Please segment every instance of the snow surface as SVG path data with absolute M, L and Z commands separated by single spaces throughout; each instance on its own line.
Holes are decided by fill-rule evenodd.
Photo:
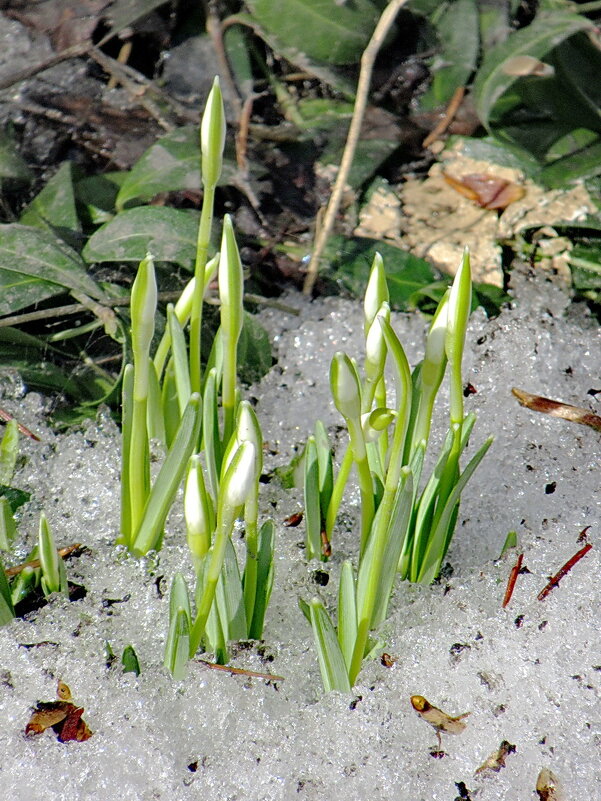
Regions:
M 478 311 L 471 321 L 464 376 L 478 390 L 465 405 L 478 413 L 474 444 L 494 433 L 496 441 L 464 494 L 456 537 L 448 558 L 454 572 L 434 587 L 399 585 L 382 632 L 393 666 L 367 662 L 352 695 L 323 694 L 310 630 L 298 608 L 296 598 L 320 594 L 332 604 L 341 560 L 355 553 L 355 497 L 349 496 L 334 541 L 335 556 L 328 565 L 305 563 L 301 545 L 304 530 L 282 527 L 281 521 L 302 505 L 299 491 L 282 492 L 274 482 L 263 486 L 262 511 L 277 521 L 276 585 L 267 617 L 264 643 L 235 647 L 232 665 L 284 677 L 283 681 L 235 676 L 192 662 L 186 681 L 174 682 L 162 667 L 170 579 L 177 569 L 192 575 L 179 510 L 172 513 L 162 553 L 138 561 L 114 546 L 119 516 L 119 450 L 117 429 L 107 415 L 65 435 L 56 435 L 44 425 L 44 400 L 7 377 L 1 405 L 42 436 L 42 444 L 22 439 L 22 463 L 13 484 L 34 494 L 20 522 L 19 562 L 35 539 L 39 510 L 44 509 L 60 546 L 82 541 L 87 551 L 67 564 L 68 577 L 86 587 L 85 599 L 71 603 L 58 596 L 43 609 L 0 630 L 0 791 L 13 801 L 186 801 L 209 798 L 215 801 L 327 801 L 331 800 L 450 801 L 462 796 L 481 801 L 528 801 L 535 798 L 536 777 L 543 766 L 551 769 L 563 784 L 566 800 L 601 799 L 601 652 L 599 648 L 599 433 L 520 408 L 509 390 L 514 386 L 596 410 L 600 376 L 601 337 L 597 323 L 546 278 L 523 274 L 514 276 L 517 303 L 490 322 Z M 269 445 L 265 469 L 285 464 L 320 416 L 332 430 L 340 423 L 327 389 L 328 362 L 338 348 L 359 356 L 362 324 L 360 303 L 331 298 L 307 304 L 299 297 L 289 297 L 301 310 L 298 318 L 267 310 L 261 316 L 274 338 L 279 362 L 261 384 L 250 389 Z M 27 739 L 23 732 L 35 703 L 54 700 L 58 677 L 69 685 L 94 735 L 87 742 L 60 744 L 51 732 Z M 434 758 L 435 732 L 412 710 L 409 698 L 418 693 L 452 716 L 470 711 L 465 732 L 443 736 L 443 758 Z M 508 530 L 517 530 L 525 567 L 507 610 L 500 605 L 516 551 L 497 559 Z M 593 548 L 542 603 L 536 597 L 547 581 L 580 547 L 577 534 L 588 525 Z M 425 323 L 419 314 L 393 318 L 412 364 L 420 357 Z M 105 640 L 117 655 L 131 642 L 140 658 L 142 675 L 124 674 L 120 665 L 106 666 Z M 474 773 L 504 739 L 516 747 L 500 772 Z

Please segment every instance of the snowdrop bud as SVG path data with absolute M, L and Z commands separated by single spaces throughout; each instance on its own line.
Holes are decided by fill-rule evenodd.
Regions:
M 202 180 L 205 187 L 215 188 L 221 174 L 223 149 L 225 144 L 226 128 L 225 115 L 222 96 L 220 88 L 219 79 L 216 77 L 208 97 L 202 119 L 201 129 Z
M 361 424 L 364 436 L 366 442 L 375 442 L 395 418 L 397 414 L 392 410 L 387 408 L 379 407 L 368 413 L 361 415 Z
M 262 453 L 263 441 L 261 429 L 256 415 L 251 405 L 248 401 L 242 401 L 239 406 L 236 433 L 236 438 L 240 444 L 245 441 L 251 442 L 255 447 L 257 478 L 258 481 L 262 467 Z
M 330 383 L 332 395 L 337 409 L 345 419 L 360 420 L 361 402 L 360 383 L 356 368 L 352 360 L 344 352 L 337 352 L 334 356 L 330 368 Z
M 460 362 L 462 358 L 466 331 L 471 308 L 471 293 L 472 289 L 471 278 L 470 257 L 467 247 L 464 252 L 462 262 L 451 287 L 448 303 L 448 317 L 445 347 L 449 362 L 454 363 Z
M 194 455 L 191 459 L 190 467 L 185 485 L 184 496 L 184 514 L 188 535 L 201 538 L 210 538 L 208 513 L 206 507 L 206 498 L 201 491 L 200 483 L 203 479 L 199 455 Z
M 256 463 L 256 451 L 254 445 L 248 441 L 244 441 L 236 451 L 227 470 L 220 493 L 223 497 L 224 504 L 233 507 L 238 507 L 244 504 L 252 491 L 255 483 Z
M 439 386 L 446 366 L 446 341 L 448 314 L 448 305 L 450 290 L 447 290 L 437 308 L 428 333 L 426 341 L 425 354 L 421 369 L 421 379 L 423 387 Z
M 463 419 L 463 403 L 461 367 L 466 333 L 471 306 L 471 277 L 469 252 L 466 247 L 460 268 L 455 277 L 449 294 L 447 330 L 445 342 L 445 347 L 450 369 L 450 418 L 452 423 L 461 423 Z
M 237 339 L 242 328 L 243 318 L 243 270 L 230 216 L 226 214 L 224 218 L 222 239 L 219 263 L 219 294 L 221 302 L 221 322 L 225 335 Z
M 61 584 L 60 577 L 59 558 L 54 539 L 44 511 L 40 516 L 39 526 L 38 547 L 39 556 L 42 573 L 43 586 L 45 587 L 47 593 L 58 592 Z
M 370 327 L 382 304 L 389 301 L 389 294 L 386 279 L 385 271 L 382 258 L 380 254 L 376 253 L 373 261 L 364 299 L 364 317 L 365 323 L 364 327 L 366 332 Z
M 136 355 L 142 355 L 147 358 L 154 333 L 156 307 L 157 303 L 157 288 L 153 261 L 151 255 L 147 254 L 146 258 L 140 263 L 132 288 L 130 305 L 132 325 L 132 346 Z
M 375 382 L 380 379 L 384 371 L 387 350 L 383 330 L 377 318 L 382 318 L 390 321 L 390 308 L 387 302 L 382 304 L 370 326 L 367 334 L 366 341 L 365 372 L 366 378 L 371 382 Z

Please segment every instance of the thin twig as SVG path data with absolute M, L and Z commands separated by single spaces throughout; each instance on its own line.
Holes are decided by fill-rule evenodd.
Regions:
M 32 322 L 77 314 L 86 311 L 90 311 L 89 306 L 82 303 L 75 303 L 62 306 L 9 316 L 0 318 L 0 328 L 20 325 Z M 274 299 L 251 293 L 245 293 L 244 300 L 281 311 L 296 317 L 301 313 L 297 309 Z M 98 306 L 110 308 L 130 306 L 130 296 L 124 296 L 119 298 L 110 298 L 102 301 Z M 158 293 L 158 300 L 162 302 L 172 302 L 178 300 L 181 293 L 176 291 Z M 215 302 L 208 296 L 204 301 L 212 305 L 218 305 L 219 301 L 216 297 Z
M 511 599 L 522 564 L 524 554 L 522 552 L 518 557 L 516 562 L 511 571 L 509 576 L 505 594 L 502 603 L 502 608 L 506 608 Z
M 41 441 L 39 437 L 32 432 L 26 427 L 17 421 L 17 428 L 19 432 L 30 438 L 35 441 Z M 9 422 L 15 418 L 3 409 L 0 409 L 0 420 L 7 422 Z
M 306 296 L 311 294 L 318 274 L 319 264 L 336 218 L 359 138 L 364 117 L 375 59 L 399 11 L 409 0 L 391 0 L 382 13 L 371 38 L 361 58 L 361 66 L 353 114 L 340 166 L 331 196 L 326 209 L 323 224 L 316 233 L 313 251 L 305 279 L 303 291 Z
M 564 576 L 567 575 L 577 562 L 579 562 L 592 548 L 592 543 L 588 543 L 582 548 L 567 561 L 554 576 L 551 577 L 548 583 L 539 594 L 537 597 L 539 601 L 544 600 L 559 583 Z
M 422 146 L 424 149 L 429 147 L 447 130 L 459 108 L 463 99 L 465 92 L 465 87 L 461 86 L 456 89 L 448 105 L 444 115 L 434 128 L 422 142 Z
M 117 80 L 137 104 L 144 108 L 165 131 L 170 132 L 177 126 L 182 116 L 181 105 L 172 99 L 151 80 L 127 64 L 123 64 L 107 56 L 103 51 L 96 47 L 91 47 L 88 52 L 89 57 L 98 63 L 106 73 Z M 170 113 L 171 119 L 167 116 L 166 111 Z
M 235 139 L 236 149 L 236 157 L 238 168 L 246 174 L 248 169 L 247 154 L 248 137 L 250 120 L 253 108 L 254 96 L 250 95 L 245 99 L 238 116 L 238 128 Z
M 96 44 L 89 40 L 84 42 L 77 43 L 36 63 L 11 73 L 4 78 L 0 80 L 0 90 L 4 90 L 20 82 L 36 75 L 66 60 L 86 55 L 92 48 L 101 48 L 120 32 L 121 28 L 115 28 L 110 31 Z
M 201 659 L 195 660 L 195 661 L 211 669 L 227 672 L 233 675 L 241 675 L 275 681 L 283 681 L 284 677 L 273 674 L 263 673 L 237 668 L 232 666 L 215 664 Z
M 38 558 L 30 561 L 5 569 L 5 573 L 7 577 L 11 577 L 17 575 L 27 568 L 38 568 L 42 565 Z M 59 556 L 64 559 L 71 555 L 75 551 L 82 547 L 81 543 L 76 543 L 58 550 Z
M 226 106 L 230 105 L 237 120 L 240 118 L 242 102 L 226 54 L 223 38 L 224 26 L 215 7 L 215 3 L 211 1 L 205 3 L 206 19 L 206 29 L 212 43 L 222 84 L 222 90 Z

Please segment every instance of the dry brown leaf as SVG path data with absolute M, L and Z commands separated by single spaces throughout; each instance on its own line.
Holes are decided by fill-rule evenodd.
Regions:
M 474 774 L 481 774 L 488 771 L 499 772 L 505 765 L 506 756 L 516 751 L 516 746 L 510 743 L 506 740 L 503 740 L 498 749 L 491 754 L 489 756 L 482 765 L 477 768 Z
M 463 719 L 467 717 L 470 713 L 464 713 L 458 716 L 451 716 L 431 704 L 425 697 L 418 695 L 413 695 L 410 700 L 413 707 L 420 717 L 428 723 L 435 729 L 440 749 L 441 733 L 458 735 L 466 728 L 466 724 Z
M 71 702 L 72 698 L 70 688 L 63 682 L 59 680 L 57 690 L 58 700 L 53 702 L 38 702 L 36 707 L 25 729 L 25 735 L 34 735 L 42 733 L 48 728 L 52 728 L 60 742 L 65 742 L 73 740 L 80 742 L 87 740 L 92 736 L 92 732 L 83 719 L 84 707 L 78 707 Z
M 512 203 L 523 198 L 526 190 L 518 184 L 497 176 L 485 173 L 475 173 L 464 175 L 458 179 L 443 171 L 443 176 L 446 182 L 458 192 L 476 203 L 482 208 L 489 210 L 502 210 Z
M 542 396 L 532 394 L 520 389 L 513 387 L 512 393 L 521 405 L 531 410 L 547 414 L 558 418 L 588 426 L 597 431 L 601 431 L 601 417 L 586 409 L 546 398 Z
M 538 774 L 536 786 L 536 791 L 539 797 L 540 801 L 562 801 L 562 797 L 558 780 L 549 768 L 543 768 Z

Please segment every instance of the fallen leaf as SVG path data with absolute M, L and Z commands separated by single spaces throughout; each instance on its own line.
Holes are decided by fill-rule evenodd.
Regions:
M 443 176 L 446 182 L 459 193 L 478 204 L 482 208 L 489 210 L 497 209 L 502 210 L 512 203 L 524 197 L 525 189 L 521 186 L 506 179 L 485 173 L 476 173 L 464 175 L 460 178 L 456 178 L 443 171 Z
M 464 713 L 458 716 L 451 716 L 431 704 L 423 696 L 415 695 L 410 698 L 413 707 L 420 717 L 428 723 L 435 729 L 438 741 L 439 749 L 441 744 L 441 733 L 452 734 L 459 734 L 466 728 L 466 724 L 463 719 L 471 713 Z
M 547 768 L 543 768 L 538 774 L 536 786 L 536 791 L 539 797 L 540 801 L 562 801 L 559 783 L 552 771 Z
M 562 419 L 588 426 L 597 431 L 601 431 L 601 417 L 586 409 L 546 398 L 541 396 L 535 395 L 514 387 L 512 393 L 521 405 L 529 409 L 543 413 Z
M 92 736 L 92 732 L 83 719 L 84 707 L 78 707 L 71 702 L 72 697 L 70 689 L 65 683 L 59 680 L 57 690 L 57 696 L 59 700 L 51 702 L 38 702 L 36 707 L 25 729 L 25 735 L 34 735 L 42 733 L 48 728 L 52 728 L 60 742 L 65 742 L 73 740 L 80 742 L 87 740 Z
M 475 774 L 480 774 L 488 771 L 499 772 L 505 765 L 506 756 L 516 751 L 516 746 L 510 743 L 506 740 L 503 740 L 497 750 L 495 750 L 475 772 Z
M 297 527 L 302 522 L 303 516 L 303 512 L 295 512 L 288 517 L 283 521 L 283 525 L 287 527 Z

